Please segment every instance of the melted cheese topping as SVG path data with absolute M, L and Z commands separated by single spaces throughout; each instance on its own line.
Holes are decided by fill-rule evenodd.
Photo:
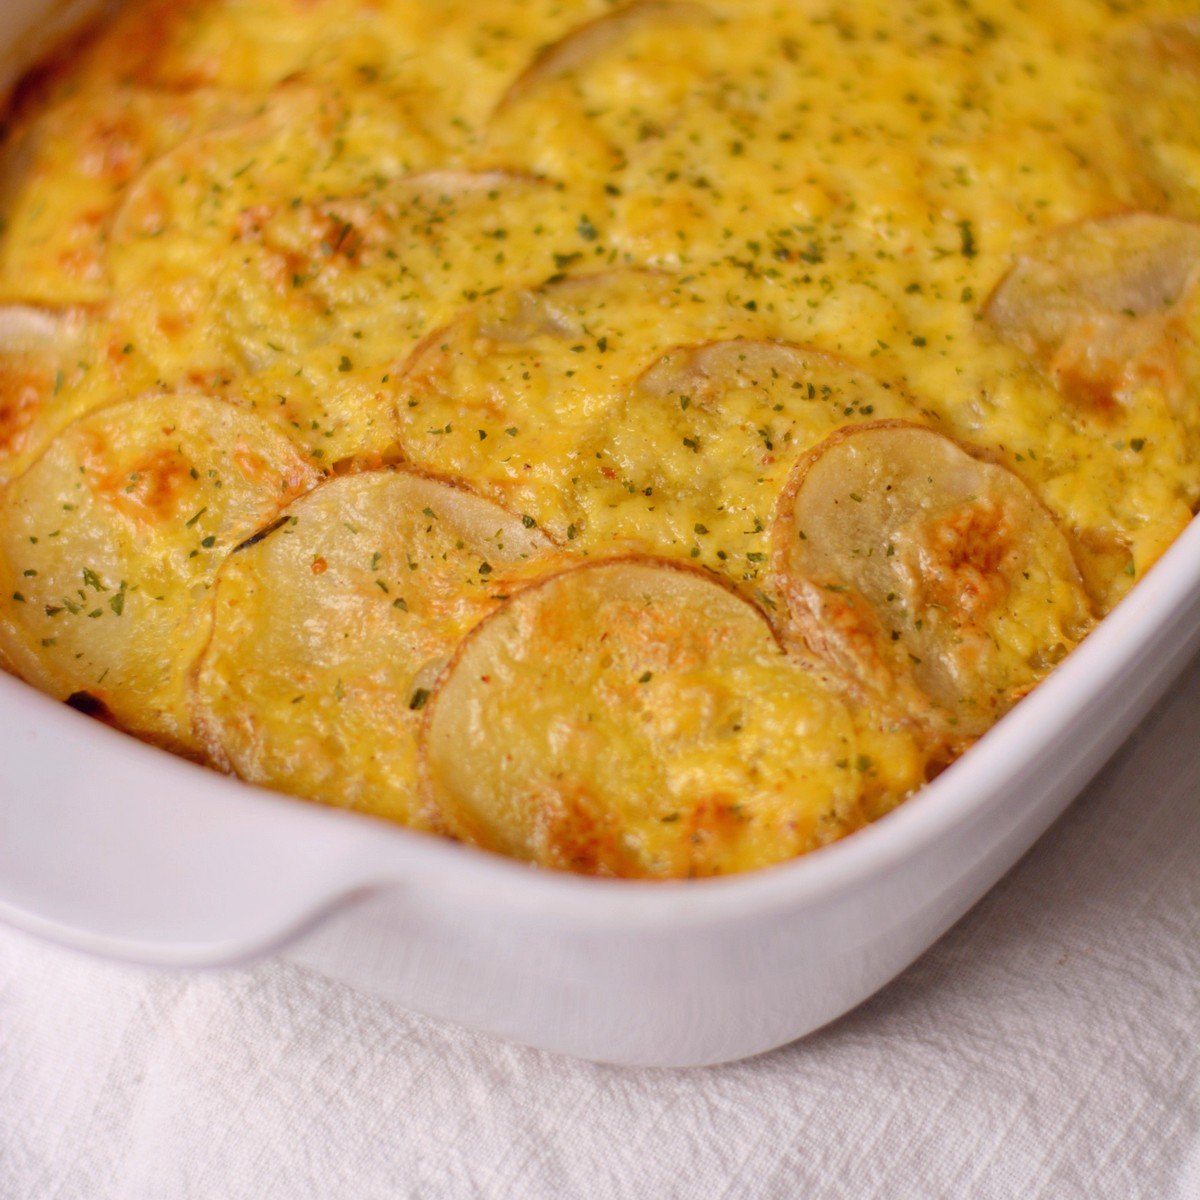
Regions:
M 918 617 L 896 645 L 866 607 L 892 604 L 836 527 L 794 529 L 791 503 L 826 447 L 881 418 L 926 426 L 988 463 L 995 494 L 954 499 L 972 512 L 1020 511 L 1058 577 L 1072 636 L 1041 636 L 1045 587 L 1023 586 L 988 523 L 937 506 L 953 491 L 940 477 L 912 486 L 948 585 L 928 591 L 931 621 L 987 593 L 1004 613 L 981 660 L 1010 664 L 986 708 L 989 722 L 1022 694 L 1153 564 L 1200 503 L 1200 51 L 1200 23 L 1190 0 L 1072 1 L 1031 6 L 1011 0 L 631 0 L 131 0 L 99 28 L 29 76 L 12 100 L 0 168 L 0 662 L 59 696 L 85 694 L 124 726 L 270 786 L 395 817 L 568 869 L 663 875 L 746 869 L 822 844 L 895 805 L 965 741 L 931 735 L 919 703 L 884 697 L 866 668 L 934 643 Z M 590 611 L 569 627 L 502 614 L 532 584 L 541 604 L 587 591 L 541 581 L 610 555 L 706 569 L 752 604 L 788 653 L 757 649 L 704 684 L 762 710 L 767 734 L 725 729 L 680 681 L 637 691 L 640 717 L 606 717 L 612 737 L 576 762 L 558 739 L 591 694 L 612 699 L 606 654 L 579 659 L 578 629 L 605 634 Z M 486 718 L 448 656 L 480 619 L 525 631 Z M 446 482 L 471 488 L 496 525 L 442 546 L 411 498 Z M 445 786 L 417 713 L 431 691 L 443 727 L 454 695 L 462 755 Z M 526 530 L 531 548 L 503 579 L 465 561 L 506 528 Z M 776 797 L 754 834 L 716 835 L 736 789 Z M 888 768 L 855 773 L 863 738 L 880 740 Z M 570 830 L 571 813 L 604 826 L 605 852 Z M 402 464 L 420 487 L 377 473 L 354 488 L 337 479 Z M 388 622 L 437 608 L 455 620 L 398 628 Z M 741 747 L 757 736 L 763 775 L 746 779 Z M 888 554 L 890 533 L 879 522 L 854 542 Z M 688 813 L 689 845 L 659 826 L 673 812 Z M 572 770 L 558 793 L 544 766 L 558 753 Z M 238 677 L 239 637 L 254 649 L 255 674 Z M 973 656 L 947 643 L 956 672 Z

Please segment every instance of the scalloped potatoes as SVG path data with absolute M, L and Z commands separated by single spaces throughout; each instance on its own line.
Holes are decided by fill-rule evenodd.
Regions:
M 848 834 L 901 802 L 1039 682 L 1154 562 L 1200 504 L 1200 95 L 1195 12 L 1176 0 L 1025 7 L 1009 1 L 792 5 L 662 0 L 376 0 L 193 0 L 177 5 L 131 0 L 65 57 L 32 76 L 13 101 L 0 159 L 0 662 L 37 686 L 248 781 L 408 823 L 552 868 L 655 879 L 725 873 L 776 863 Z
M 1004 467 L 978 459 L 933 430 L 897 422 L 881 422 L 840 431 L 815 448 L 799 466 L 781 502 L 775 527 L 775 576 L 784 604 L 786 630 L 800 647 L 807 646 L 853 677 L 883 705 L 891 705 L 960 741 L 982 733 L 1083 636 L 1092 621 L 1091 605 L 1066 539 L 1031 491 Z
M 423 747 L 426 800 L 451 831 L 478 844 L 548 866 L 622 876 L 675 877 L 714 874 L 778 861 L 846 834 L 892 806 L 921 781 L 925 759 L 917 738 L 850 701 L 816 671 L 781 651 L 761 611 L 702 573 L 649 559 L 617 559 L 573 568 L 523 589 L 470 634 L 450 666 L 431 706 Z
M 148 396 L 103 408 L 67 428 L 29 469 L 0 494 L 0 587 L 9 598 L 0 623 L 0 653 L 31 681 L 60 696 L 88 691 L 131 730 L 191 749 L 194 740 L 182 708 L 184 680 L 211 582 L 225 555 L 319 478 L 309 461 L 278 429 L 249 411 L 203 396 L 184 393 Z
M 284 509 L 277 520 L 226 558 L 215 582 L 211 634 L 197 665 L 194 694 L 196 720 L 210 755 L 245 778 L 282 785 L 299 794 L 415 821 L 416 728 L 431 687 L 465 632 L 500 602 L 505 574 L 549 551 L 549 541 L 506 511 L 458 488 L 406 472 L 384 469 L 329 479 Z

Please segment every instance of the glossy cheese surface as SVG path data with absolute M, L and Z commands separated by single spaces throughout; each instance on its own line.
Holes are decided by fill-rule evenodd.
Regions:
M 1148 570 L 1200 504 L 1200 11 L 1182 0 L 1026 4 L 1011 0 L 630 0 L 129 0 L 25 78 L 10 101 L 0 151 L 0 665 L 123 728 L 262 785 L 374 813 L 555 868 L 655 878 L 724 873 L 778 862 L 849 833 L 903 801 L 1031 689 Z

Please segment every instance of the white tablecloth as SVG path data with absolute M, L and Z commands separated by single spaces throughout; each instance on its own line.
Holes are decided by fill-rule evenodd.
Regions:
M 13 933 L 0 932 L 0 1197 L 4 1200 L 302 1200 L 309 1197 L 589 1197 L 801 1198 L 812 1197 L 1200 1198 L 1200 659 L 1127 748 L 1015 872 L 911 970 L 860 1009 L 804 1042 L 749 1062 L 696 1072 L 632 1071 L 559 1059 L 421 1019 L 280 960 L 229 973 L 175 975 L 98 963 Z

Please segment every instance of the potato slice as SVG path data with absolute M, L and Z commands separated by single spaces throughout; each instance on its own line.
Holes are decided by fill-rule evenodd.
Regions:
M 152 188 L 147 178 L 122 215 L 114 245 L 114 267 L 131 307 L 144 309 L 139 344 L 168 377 L 182 359 L 206 378 L 229 379 L 235 391 L 258 404 L 282 407 L 281 415 L 312 436 L 312 446 L 327 460 L 385 451 L 396 437 L 391 389 L 398 366 L 430 329 L 448 321 L 470 300 L 514 281 L 544 279 L 562 256 L 579 258 L 584 242 L 576 203 L 547 182 L 513 170 L 434 170 L 388 179 L 364 195 L 319 194 L 306 179 L 268 191 L 256 174 L 254 146 L 227 145 L 224 136 L 215 150 L 181 146 Z M 218 270 L 232 243 L 244 265 L 237 273 Z M 538 238 L 506 237 L 528 222 L 541 230 Z M 171 189 L 179 171 L 186 174 L 196 193 Z M 236 179 L 238 163 L 252 168 Z
M 713 331 L 741 333 L 750 314 L 736 313 L 719 301 L 702 306 L 668 273 L 630 268 L 562 278 L 538 288 L 500 292 L 463 311 L 452 323 L 426 337 L 405 366 L 396 389 L 400 443 L 409 459 L 434 471 L 468 478 L 514 511 L 530 514 L 558 540 L 571 540 L 582 531 L 583 517 L 574 496 L 573 479 L 595 460 L 594 431 L 618 403 L 630 377 L 644 365 L 648 353 L 663 342 Z
M 59 698 L 86 691 L 128 730 L 186 749 L 194 748 L 183 707 L 183 673 L 194 657 L 197 612 L 224 553 L 275 515 L 289 499 L 314 485 L 318 473 L 284 435 L 260 417 L 237 407 L 195 394 L 150 396 L 100 409 L 68 427 L 0 497 L 0 650 L 24 678 Z
M 580 69 L 634 33 L 651 26 L 712 21 L 712 14 L 700 4 L 679 0 L 633 0 L 635 1 L 574 28 L 555 42 L 541 50 L 508 88 L 498 105 L 501 110 L 524 98 L 547 84 L 563 78 Z
M 127 287 L 137 271 L 150 275 L 171 265 L 185 272 L 208 265 L 191 259 L 194 241 L 204 239 L 225 240 L 243 224 L 261 224 L 265 214 L 254 206 L 357 193 L 365 176 L 379 185 L 401 177 L 435 156 L 411 113 L 349 104 L 342 96 L 296 80 L 271 89 L 255 115 L 182 141 L 139 173 L 128 188 L 113 224 L 114 251 L 122 269 L 117 279 Z
M 217 581 L 213 633 L 193 683 L 194 709 L 211 756 L 244 778 L 307 797 L 411 822 L 417 727 L 427 691 L 466 629 L 497 605 L 505 572 L 548 550 L 547 540 L 510 513 L 464 490 L 405 471 L 379 470 L 333 478 L 293 504 L 282 520 L 228 558 Z
M 598 456 L 589 463 L 594 490 L 588 501 L 592 522 L 615 536 L 639 536 L 658 552 L 689 555 L 739 581 L 755 581 L 766 563 L 771 513 L 796 458 L 837 428 L 853 421 L 916 416 L 916 409 L 897 387 L 881 382 L 859 365 L 808 346 L 750 339 L 721 341 L 674 347 L 644 370 L 606 423 Z
M 489 153 L 506 161 L 525 162 L 551 177 L 597 178 L 606 171 L 623 167 L 642 141 L 673 125 L 708 63 L 701 60 L 718 43 L 710 36 L 717 19 L 702 5 L 681 0 L 635 0 L 574 28 L 540 51 L 508 87 L 493 112 L 486 132 Z
M 1128 485 L 1122 488 L 1120 474 L 1107 486 L 1114 499 L 1097 509 L 1095 495 L 1089 503 L 1096 517 L 1071 527 L 1074 548 L 1093 595 L 1108 609 L 1175 537 L 1200 495 L 1200 224 L 1143 212 L 1071 225 L 1050 234 L 1035 251 L 1021 258 L 996 288 L 984 312 L 995 330 L 1035 359 L 1070 405 L 1069 419 L 1087 421 L 1110 459 L 1114 449 L 1130 460 Z M 1043 468 L 1058 455 L 1052 448 Z
M 437 160 L 437 149 L 421 132 L 419 111 L 362 86 L 352 97 L 296 78 L 267 91 L 255 114 L 187 139 L 139 173 L 127 193 L 112 234 L 119 242 L 160 237 L 176 226 L 225 220 L 247 204 L 274 197 L 342 196 L 360 191 L 365 178 L 378 186 Z
M 1001 336 L 1040 358 L 1063 393 L 1085 408 L 1102 413 L 1137 404 L 1137 391 L 1148 386 L 1160 388 L 1177 411 L 1200 407 L 1195 398 L 1200 379 L 1188 378 L 1180 348 L 1197 340 L 1198 332 L 1182 314 L 1190 296 L 1200 290 L 1200 225 L 1170 217 L 1136 213 L 1075 224 L 1052 233 L 1034 254 L 1022 257 L 996 288 L 986 307 L 987 318 Z
M 787 613 L 788 639 L 794 648 L 808 648 L 858 681 L 865 692 L 961 739 L 980 734 L 1046 674 L 1086 632 L 1092 619 L 1083 583 L 1065 538 L 1036 496 L 1007 468 L 978 459 L 950 439 L 927 428 L 890 422 L 835 433 L 799 465 L 778 510 L 774 532 L 773 576 Z
M 818 675 L 783 654 L 761 611 L 703 573 L 653 560 L 626 558 L 579 566 L 519 591 L 467 638 L 433 697 L 422 739 L 422 783 L 436 823 L 461 839 L 546 867 L 615 876 L 677 877 L 745 870 L 783 860 L 841 836 L 897 802 L 923 778 L 923 755 L 911 735 L 884 728 L 849 705 Z
M 232 308 L 228 325 L 257 333 L 259 345 L 290 346 L 289 325 L 313 327 L 327 334 L 329 309 L 331 283 L 346 282 L 347 268 L 362 265 L 356 255 L 372 238 L 362 214 L 369 209 L 377 227 L 386 212 L 389 187 L 437 157 L 416 115 L 365 89 L 350 100 L 341 92 L 296 79 L 270 89 L 254 114 L 183 140 L 139 172 L 129 186 L 113 221 L 107 262 L 119 293 L 155 296 L 176 341 L 190 323 L 183 308 L 199 289 L 216 312 Z M 223 270 L 231 243 L 244 259 L 238 272 Z M 359 204 L 353 215 L 336 212 L 337 200 Z
M 253 373 L 280 367 L 290 378 L 300 366 L 330 387 L 344 382 L 346 352 L 352 352 L 351 370 L 369 367 L 373 386 L 388 363 L 415 344 L 429 323 L 460 307 L 463 296 L 494 288 L 525 265 L 510 258 L 497 265 L 492 254 L 472 266 L 481 244 L 491 249 L 495 231 L 518 211 L 530 219 L 544 221 L 548 236 L 555 225 L 542 202 L 553 189 L 531 176 L 499 170 L 477 172 L 442 170 L 406 175 L 369 196 L 338 196 L 297 201 L 280 192 L 230 217 L 224 234 L 240 245 L 255 270 L 236 280 L 215 279 L 217 311 L 227 315 L 218 332 L 220 350 Z M 177 231 L 184 258 L 191 264 L 211 232 L 187 220 Z M 541 246 L 534 274 L 550 268 L 553 256 Z
M 160 386 L 158 372 L 138 353 L 133 341 L 141 331 L 141 327 L 78 309 L 56 309 L 17 305 L 0 307 L 0 484 L 17 477 L 38 457 L 61 430 L 86 413 Z
M 131 181 L 154 159 L 185 139 L 245 115 L 250 100 L 220 89 L 198 88 L 180 92 L 162 92 L 125 85 L 71 93 L 30 121 L 18 120 L 0 159 L 0 213 L 5 219 L 5 236 L 0 242 L 0 299 L 51 304 L 104 302 L 109 290 L 106 250 L 110 227 Z

